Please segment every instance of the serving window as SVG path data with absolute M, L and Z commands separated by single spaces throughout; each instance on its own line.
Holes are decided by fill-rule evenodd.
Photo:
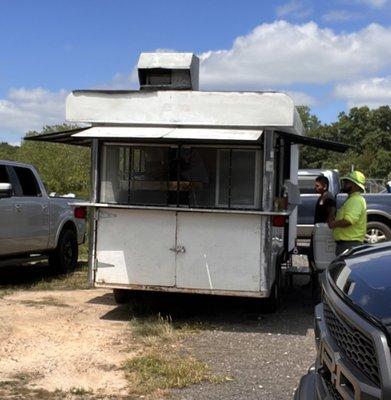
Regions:
M 193 207 L 198 208 L 223 208 L 260 209 L 260 183 L 261 153 L 260 148 L 240 148 L 205 146 L 155 145 L 130 145 L 104 144 L 101 159 L 101 170 L 100 201 L 105 203 L 156 206 Z

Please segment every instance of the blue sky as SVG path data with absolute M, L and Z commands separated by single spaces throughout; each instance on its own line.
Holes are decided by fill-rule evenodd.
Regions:
M 294 0 L 270 2 L 251 0 L 179 1 L 175 0 L 139 2 L 128 0 L 34 0 L 0 0 L 1 9 L 0 16 L 1 37 L 0 43 L 0 140 L 17 144 L 28 130 L 40 130 L 44 125 L 64 122 L 65 96 L 73 89 L 100 88 L 138 88 L 133 72 L 140 52 L 160 50 L 189 51 L 201 56 L 201 90 L 281 90 L 290 93 L 297 104 L 307 104 L 323 122 L 335 121 L 340 111 L 347 111 L 349 107 L 367 104 L 372 107 L 391 103 L 391 0 L 334 0 L 324 1 Z

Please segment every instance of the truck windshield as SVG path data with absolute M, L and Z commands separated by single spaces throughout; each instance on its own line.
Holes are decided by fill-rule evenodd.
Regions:
M 260 178 L 260 149 L 245 149 L 191 146 L 149 146 L 104 145 L 103 150 L 101 168 L 101 202 L 122 204 L 175 206 L 179 207 L 234 208 L 245 208 L 254 209 L 259 208 Z

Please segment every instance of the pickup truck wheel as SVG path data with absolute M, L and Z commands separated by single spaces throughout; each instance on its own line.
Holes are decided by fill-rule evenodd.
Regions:
M 371 221 L 367 223 L 367 232 L 364 240 L 366 243 L 373 244 L 391 240 L 391 228 L 387 225 L 381 222 L 375 221 Z
M 60 235 L 58 243 L 56 248 L 49 256 L 49 264 L 59 272 L 62 273 L 68 273 L 75 269 L 77 265 L 78 255 L 78 246 L 76 234 L 71 230 L 64 230 Z

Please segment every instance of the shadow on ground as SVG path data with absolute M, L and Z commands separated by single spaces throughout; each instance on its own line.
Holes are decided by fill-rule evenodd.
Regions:
M 37 285 L 44 283 L 48 286 L 59 280 L 63 281 L 75 274 L 84 275 L 79 277 L 86 282 L 79 282 L 87 285 L 87 263 L 83 261 L 80 261 L 76 269 L 73 273 L 68 275 L 60 274 L 46 262 L 8 266 L 2 267 L 0 269 L 0 290 L 13 289 L 33 288 Z
M 134 318 L 149 318 L 158 314 L 170 317 L 174 323 L 191 323 L 195 322 L 208 325 L 216 329 L 226 331 L 259 332 L 263 331 L 273 333 L 299 335 L 306 335 L 308 329 L 313 328 L 313 310 L 316 300 L 312 295 L 310 290 L 296 286 L 284 290 L 281 308 L 275 313 L 267 312 L 265 301 L 258 299 L 213 296 L 205 295 L 168 293 L 140 292 L 132 292 L 131 298 L 127 304 L 116 306 L 111 293 L 91 299 L 90 303 L 108 304 L 113 303 L 113 309 L 101 317 L 103 319 L 125 321 Z

